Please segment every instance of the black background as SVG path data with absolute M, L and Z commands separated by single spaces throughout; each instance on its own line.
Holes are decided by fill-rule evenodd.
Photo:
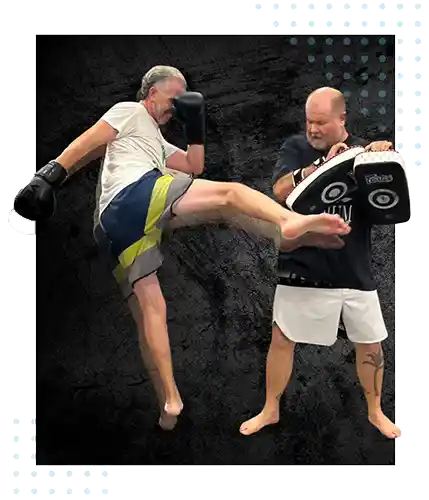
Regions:
M 295 374 L 282 403 L 281 423 L 249 438 L 238 433 L 240 423 L 260 410 L 264 401 L 265 359 L 270 340 L 270 321 L 275 282 L 276 253 L 268 242 L 254 241 L 244 233 L 219 226 L 179 229 L 166 242 L 166 261 L 159 274 L 168 306 L 168 317 L 175 372 L 186 408 L 175 431 L 166 434 L 155 427 L 158 406 L 140 359 L 135 327 L 108 269 L 106 257 L 99 253 L 92 237 L 92 215 L 98 162 L 77 173 L 59 194 L 57 215 L 37 231 L 37 464 L 394 464 L 394 443 L 384 438 L 367 422 L 365 401 L 355 375 L 354 352 L 349 342 L 341 339 L 331 348 L 297 346 Z M 304 104 L 309 91 L 328 84 L 346 92 L 349 110 L 348 130 L 365 138 L 394 140 L 394 37 L 180 36 L 37 36 L 37 168 L 52 159 L 117 101 L 134 100 L 142 75 L 155 64 L 170 64 L 183 71 L 191 88 L 202 92 L 207 98 L 208 125 L 205 179 L 241 181 L 271 196 L 270 180 L 277 152 L 284 138 L 304 127 Z M 386 366 L 383 397 L 385 413 L 394 418 L 394 228 L 374 228 L 373 265 L 390 338 L 384 343 Z M 164 131 L 168 140 L 185 147 L 179 128 L 173 123 Z

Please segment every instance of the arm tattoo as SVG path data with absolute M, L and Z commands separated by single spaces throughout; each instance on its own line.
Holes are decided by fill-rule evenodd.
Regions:
M 377 384 L 377 375 L 380 370 L 384 367 L 384 358 L 383 353 L 381 347 L 378 353 L 368 353 L 367 356 L 371 359 L 368 361 L 363 361 L 363 364 L 368 364 L 375 367 L 374 376 L 374 387 L 376 395 L 376 396 L 380 396 L 381 392 L 381 387 L 379 391 Z

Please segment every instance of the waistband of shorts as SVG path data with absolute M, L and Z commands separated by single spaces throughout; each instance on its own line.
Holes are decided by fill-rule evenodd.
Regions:
M 316 280 L 304 277 L 301 276 L 295 273 L 288 273 L 283 272 L 282 274 L 278 276 L 278 284 L 281 285 L 300 287 L 313 288 L 342 288 L 337 286 L 330 282 L 322 280 Z

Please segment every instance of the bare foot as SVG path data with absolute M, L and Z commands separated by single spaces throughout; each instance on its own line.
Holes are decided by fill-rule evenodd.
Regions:
M 281 227 L 281 231 L 283 238 L 287 239 L 296 238 L 308 232 L 319 233 L 329 235 L 345 235 L 349 233 L 351 229 L 349 225 L 338 215 L 323 213 L 308 215 L 294 214 L 294 218 L 290 217 L 288 222 L 284 222 Z
M 239 430 L 241 434 L 246 435 L 250 435 L 255 433 L 261 430 L 264 426 L 275 424 L 279 422 L 279 411 L 268 413 L 263 410 L 258 415 L 249 420 L 245 422 L 241 425 Z
M 369 422 L 379 429 L 379 431 L 387 437 L 393 439 L 401 436 L 401 432 L 399 428 L 385 416 L 381 409 L 379 412 L 368 416 Z
M 180 398 L 166 402 L 164 407 L 161 412 L 158 423 L 160 427 L 164 430 L 173 430 L 177 423 L 178 418 L 183 408 L 183 404 Z

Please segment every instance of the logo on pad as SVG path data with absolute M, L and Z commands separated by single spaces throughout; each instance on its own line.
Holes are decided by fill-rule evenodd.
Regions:
M 369 175 L 365 176 L 366 183 L 369 185 L 373 184 L 382 183 L 389 183 L 393 182 L 393 175 L 389 174 L 380 174 L 382 175 L 375 174 L 371 174 L 373 175 Z

